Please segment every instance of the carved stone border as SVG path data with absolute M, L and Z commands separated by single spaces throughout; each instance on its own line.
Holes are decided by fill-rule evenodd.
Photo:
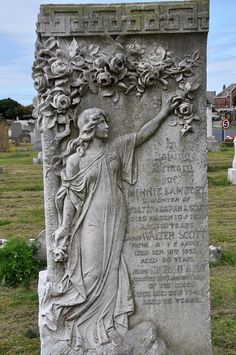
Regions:
M 74 36 L 78 35 L 82 36 L 91 35 L 115 35 L 165 33 L 208 32 L 209 26 L 209 21 L 208 0 L 200 0 L 196 1 L 157 3 L 122 4 L 88 5 L 42 5 L 38 19 L 37 30 L 43 37 L 54 36 Z

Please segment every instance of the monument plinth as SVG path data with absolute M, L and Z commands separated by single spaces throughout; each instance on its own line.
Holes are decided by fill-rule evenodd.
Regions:
M 208 268 L 207 207 L 207 153 L 205 80 L 206 76 L 206 45 L 208 26 L 208 0 L 172 2 L 107 5 L 41 5 L 37 28 L 36 56 L 33 68 L 33 76 L 38 93 L 35 103 L 35 111 L 42 134 L 48 270 L 42 276 L 40 284 L 40 317 L 41 351 L 43 355 L 55 354 L 148 354 L 211 355 Z

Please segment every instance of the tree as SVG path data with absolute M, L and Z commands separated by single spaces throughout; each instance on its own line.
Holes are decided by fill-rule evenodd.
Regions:
M 4 99 L 0 100 L 0 114 L 1 114 L 7 119 L 12 119 L 12 120 L 16 119 L 17 115 L 20 119 L 21 118 L 24 116 L 28 116 L 32 114 L 33 106 L 31 105 L 25 105 L 27 106 L 22 105 L 18 102 L 10 98 L 6 98 L 8 99 Z
M 20 104 L 16 101 L 9 98 L 5 99 L 0 100 L 0 113 L 7 119 L 14 119 L 16 118 L 16 114 L 15 110 Z

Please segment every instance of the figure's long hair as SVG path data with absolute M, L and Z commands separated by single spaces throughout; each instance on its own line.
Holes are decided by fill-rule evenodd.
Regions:
M 64 167 L 66 160 L 72 153 L 78 152 L 80 156 L 83 156 L 85 152 L 88 148 L 90 143 L 94 138 L 95 133 L 95 129 L 97 125 L 101 114 L 106 120 L 106 116 L 104 111 L 98 108 L 91 108 L 83 111 L 78 117 L 77 122 L 77 126 L 79 130 L 79 134 L 77 138 L 70 140 L 67 145 L 66 151 L 59 156 L 53 157 L 53 166 L 56 168 L 61 162 Z

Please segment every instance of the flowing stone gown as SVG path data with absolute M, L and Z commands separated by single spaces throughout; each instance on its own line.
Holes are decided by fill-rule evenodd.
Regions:
M 71 237 L 68 249 L 68 259 L 66 263 L 66 270 L 57 293 L 46 298 L 45 303 L 44 321 L 50 332 L 62 340 L 69 340 L 72 348 L 77 349 L 81 346 L 90 347 L 95 347 L 100 344 L 108 342 L 110 334 L 115 331 L 121 334 L 128 329 L 128 315 L 132 314 L 134 307 L 126 264 L 122 255 L 122 250 L 126 226 L 126 206 L 122 190 L 122 180 L 131 184 L 135 183 L 137 175 L 137 168 L 134 155 L 136 134 L 129 134 L 114 140 L 112 144 L 107 144 L 102 152 L 92 162 L 70 179 L 66 177 L 65 171 L 62 172 L 62 183 L 56 198 L 56 204 L 59 216 L 59 226 L 61 225 L 64 199 L 67 194 L 76 210 L 71 230 Z

